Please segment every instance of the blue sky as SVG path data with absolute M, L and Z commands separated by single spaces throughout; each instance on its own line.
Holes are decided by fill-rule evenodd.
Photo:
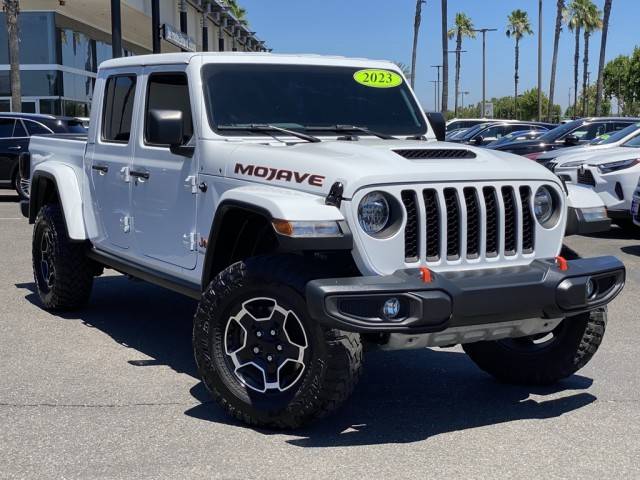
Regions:
M 410 64 L 415 0 L 240 0 L 241 5 L 247 9 L 251 28 L 277 53 L 312 53 L 381 58 Z M 528 11 L 536 33 L 538 0 L 449 0 L 449 25 L 453 24 L 455 12 L 464 12 L 471 17 L 476 27 L 498 28 L 497 32 L 487 33 L 487 97 L 513 95 L 514 42 L 504 34 L 508 13 L 517 8 Z M 433 108 L 434 89 L 430 81 L 436 78 L 435 70 L 428 66 L 441 63 L 440 0 L 428 0 L 423 9 L 423 19 L 419 42 L 416 83 L 416 91 L 426 108 Z M 630 54 L 635 44 L 640 45 L 638 22 L 640 18 L 640 0 L 614 0 L 607 47 L 607 60 L 621 54 Z M 469 51 L 462 56 L 461 88 L 471 93 L 465 99 L 465 103 L 481 101 L 482 46 L 479 38 L 464 40 L 463 49 Z M 573 81 L 573 66 L 574 38 L 565 27 L 561 36 L 556 92 L 556 102 L 566 108 L 570 86 Z M 530 36 L 521 41 L 521 62 L 520 91 L 537 86 L 537 36 Z M 543 0 L 543 91 L 548 92 L 556 0 Z M 595 83 L 600 43 L 600 33 L 594 33 L 590 45 L 590 70 Z M 453 102 L 454 55 L 450 57 L 450 106 Z M 594 0 L 601 10 L 604 0 Z M 456 47 L 450 42 L 450 50 Z

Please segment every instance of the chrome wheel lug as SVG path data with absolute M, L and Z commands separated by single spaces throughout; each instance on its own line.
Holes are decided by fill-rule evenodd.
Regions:
M 261 338 L 263 335 L 262 331 L 258 330 L 256 333 L 256 337 L 259 338 Z
M 273 356 L 271 355 L 267 355 L 267 361 L 269 362 L 273 361 Z
M 270 332 L 271 336 L 275 336 L 276 335 L 276 331 L 275 329 L 271 329 Z
M 283 350 L 283 346 L 279 344 L 280 345 L 276 345 L 278 346 L 276 347 L 278 351 L 282 351 Z
M 253 348 L 253 352 L 254 354 L 258 354 L 260 351 L 259 346 L 258 348 L 257 346 Z

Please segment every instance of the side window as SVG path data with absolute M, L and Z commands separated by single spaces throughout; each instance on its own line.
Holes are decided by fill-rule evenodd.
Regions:
M 24 120 L 27 130 L 29 135 L 33 135 L 46 134 L 52 133 L 50 130 L 38 123 L 27 120 Z
M 481 136 L 486 139 L 501 138 L 504 133 L 505 127 L 506 126 L 500 125 L 496 126 L 494 126 L 487 129 L 480 133 Z
M 28 136 L 22 123 L 22 121 L 18 120 L 16 120 L 13 135 L 14 137 L 23 138 Z
M 631 124 L 629 123 L 628 123 L 613 122 L 609 124 L 609 128 L 607 129 L 609 132 L 613 132 L 618 131 L 627 127 Z
M 102 138 L 104 141 L 120 143 L 128 143 L 130 137 L 133 109 L 135 97 L 136 79 L 134 75 L 109 76 L 106 83 L 103 109 L 102 128 Z
M 0 138 L 11 138 L 13 134 L 14 126 L 15 121 L 12 119 L 0 119 Z
M 193 134 L 193 127 L 189 94 L 187 78 L 185 74 L 181 73 L 157 73 L 150 75 L 148 83 L 147 100 L 145 111 L 145 143 L 147 136 L 148 120 L 150 111 L 155 109 L 160 110 L 177 110 L 182 112 L 183 124 L 183 143 L 187 143 Z
M 605 133 L 607 129 L 606 123 L 593 123 L 584 125 L 570 133 L 576 136 L 580 140 L 592 140 L 597 137 Z

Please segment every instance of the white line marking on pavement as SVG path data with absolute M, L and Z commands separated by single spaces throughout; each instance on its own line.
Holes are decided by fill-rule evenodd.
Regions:
M 0 220 L 20 220 L 23 218 L 15 217 L 9 217 L 5 218 L 0 218 Z

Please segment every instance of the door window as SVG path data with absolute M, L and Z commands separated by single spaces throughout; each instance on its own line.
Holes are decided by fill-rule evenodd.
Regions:
M 52 133 L 51 131 L 42 125 L 38 123 L 27 120 L 24 120 L 29 135 L 33 135 L 46 134 Z
M 0 119 L 0 138 L 11 138 L 13 134 L 14 126 L 15 121 L 12 119 Z
M 135 75 L 122 75 L 109 77 L 106 84 L 103 110 L 102 131 L 102 138 L 104 141 L 120 143 L 128 143 L 130 137 L 133 109 L 135 97 L 136 79 Z
M 177 110 L 182 112 L 183 124 L 183 143 L 187 143 L 193 134 L 193 127 L 189 94 L 187 78 L 185 74 L 181 73 L 158 73 L 150 75 L 148 83 L 147 102 L 145 112 L 145 142 L 150 143 L 146 141 L 147 135 L 149 112 L 154 109 L 161 110 Z
M 26 131 L 21 121 L 17 120 L 15 123 L 14 131 L 13 136 L 23 138 L 28 136 Z
M 583 141 L 588 140 L 592 140 L 597 137 L 605 133 L 607 129 L 607 125 L 604 123 L 593 123 L 589 124 L 586 124 L 571 132 L 571 134 L 576 136 L 579 140 Z

